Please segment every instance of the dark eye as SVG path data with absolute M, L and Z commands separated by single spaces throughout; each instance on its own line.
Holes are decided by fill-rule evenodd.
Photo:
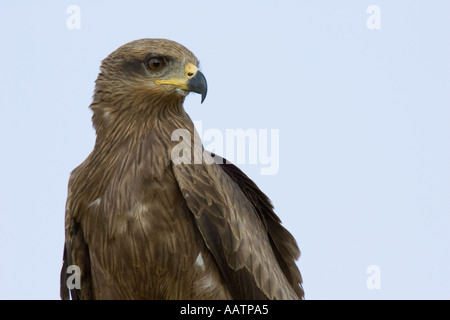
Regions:
M 162 58 L 158 58 L 154 57 L 156 58 L 150 58 L 148 62 L 148 67 L 152 70 L 156 71 L 161 69 L 164 65 L 164 60 Z

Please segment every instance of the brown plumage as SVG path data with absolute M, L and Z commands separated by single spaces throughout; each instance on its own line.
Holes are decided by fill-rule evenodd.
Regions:
M 66 207 L 64 259 L 61 274 L 61 297 L 77 299 L 296 299 L 303 298 L 300 273 L 295 263 L 300 253 L 294 238 L 282 225 L 266 195 L 237 167 L 215 156 L 216 163 L 178 164 L 173 161 L 172 148 L 181 142 L 170 139 L 177 128 L 187 130 L 193 138 L 196 133 L 193 123 L 183 108 L 184 97 L 192 90 L 206 96 L 206 80 L 197 68 L 198 60 L 188 49 L 175 42 L 162 39 L 142 39 L 125 44 L 107 57 L 102 63 L 91 106 L 97 137 L 94 149 L 85 161 L 73 171 L 70 177 Z M 81 271 L 81 288 L 69 290 L 66 285 L 69 275 L 66 268 L 70 265 L 77 265 Z M 192 153 L 203 153 L 194 147 Z

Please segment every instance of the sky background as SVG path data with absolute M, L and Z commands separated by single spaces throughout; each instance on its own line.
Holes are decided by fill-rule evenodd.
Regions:
M 298 241 L 302 254 L 298 264 L 303 276 L 306 299 L 450 299 L 450 34 L 450 1 L 273 1 L 129 1 L 1 1 L 0 6 L 0 147 L 0 299 L 59 299 L 59 281 L 64 239 L 64 212 L 69 174 L 92 150 L 95 139 L 89 108 L 101 60 L 121 45 L 139 38 L 167 38 L 180 42 L 196 54 L 208 82 L 208 96 L 202 105 L 198 95 L 189 95 L 184 106 L 194 121 L 201 121 L 203 129 L 255 129 L 279 129 L 279 171 L 273 175 L 261 175 L 262 163 L 239 165 L 272 200 L 277 213 Z M 68 29 L 67 22 L 71 15 L 66 11 L 71 4 L 80 8 L 80 29 Z M 366 24 L 371 15 L 366 10 L 372 4 L 380 9 L 380 28 L 370 30 Z M 376 275 L 380 286 L 371 290 L 366 281 Z M 377 274 L 366 273 L 374 265 Z

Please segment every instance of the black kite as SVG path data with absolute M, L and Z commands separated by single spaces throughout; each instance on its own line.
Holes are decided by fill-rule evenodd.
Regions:
M 97 136 L 94 149 L 84 162 L 72 172 L 69 182 L 65 219 L 65 236 L 64 259 L 61 274 L 61 298 L 78 299 L 303 299 L 302 279 L 295 262 L 300 253 L 294 238 L 282 225 L 266 195 L 236 165 L 225 163 L 175 164 L 171 157 L 172 148 L 180 142 L 170 139 L 174 130 L 183 129 L 195 136 L 196 132 L 193 123 L 183 108 L 184 97 L 191 91 L 199 93 L 205 98 L 207 89 L 205 76 L 198 70 L 198 60 L 187 48 L 175 42 L 162 39 L 142 39 L 125 44 L 103 60 L 92 103 L 93 121 Z M 67 269 L 69 265 L 77 265 L 81 273 L 81 287 L 69 289 L 66 284 L 69 276 Z

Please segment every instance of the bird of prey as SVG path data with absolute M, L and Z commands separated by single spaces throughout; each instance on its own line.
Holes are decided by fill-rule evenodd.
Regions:
M 194 138 L 197 133 L 191 120 L 182 105 L 188 92 L 200 93 L 203 101 L 207 92 L 207 81 L 198 68 L 198 60 L 193 53 L 179 43 L 164 39 L 141 39 L 123 45 L 102 61 L 91 105 L 93 125 L 96 131 L 96 141 L 93 151 L 70 175 L 65 215 L 65 240 L 61 281 L 61 299 L 303 299 L 302 277 L 295 263 L 300 254 L 295 238 L 283 227 L 268 198 L 239 168 L 217 156 L 211 155 L 215 161 L 192 163 L 173 161 L 173 149 L 180 141 L 171 141 L 174 130 L 186 130 Z M 80 272 L 80 286 L 68 286 L 71 274 L 67 269 L 74 264 Z M 192 149 L 192 153 L 202 152 L 202 148 Z

